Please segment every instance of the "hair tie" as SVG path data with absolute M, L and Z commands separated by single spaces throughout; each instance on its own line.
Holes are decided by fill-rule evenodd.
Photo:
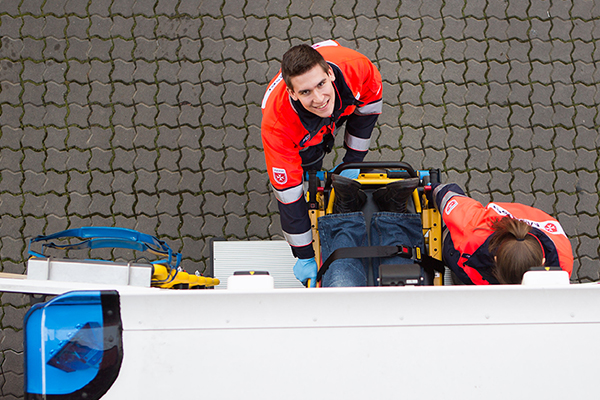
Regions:
M 516 238 L 517 241 L 521 242 L 525 240 L 525 238 Z
M 530 235 L 534 237 L 540 246 L 542 253 L 542 257 L 545 258 L 545 254 L 544 247 L 541 242 L 539 238 L 530 231 L 530 232 L 527 233 L 527 235 Z M 523 240 L 525 239 L 520 239 Z

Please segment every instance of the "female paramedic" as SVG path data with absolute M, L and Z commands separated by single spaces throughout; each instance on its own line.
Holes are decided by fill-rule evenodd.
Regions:
M 456 184 L 436 185 L 433 190 L 433 198 L 447 229 L 444 237 L 442 254 L 444 262 L 462 283 L 479 285 L 503 283 L 508 284 L 520 284 L 524 273 L 534 266 L 558 266 L 571 275 L 573 264 L 573 256 L 570 242 L 559 222 L 544 212 L 529 206 L 515 203 L 490 203 L 485 207 L 477 201 L 466 196 L 462 189 Z

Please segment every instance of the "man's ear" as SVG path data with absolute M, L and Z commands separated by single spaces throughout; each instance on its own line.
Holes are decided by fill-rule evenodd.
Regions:
M 328 75 L 330 79 L 332 82 L 335 81 L 335 75 L 331 66 L 329 66 Z
M 293 90 L 286 86 L 286 89 L 291 98 L 295 101 L 298 101 L 298 97 L 297 96 Z

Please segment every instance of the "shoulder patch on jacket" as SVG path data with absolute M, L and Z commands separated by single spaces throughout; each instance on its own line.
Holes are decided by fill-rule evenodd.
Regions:
M 446 205 L 444 212 L 446 215 L 450 215 L 450 214 L 454 208 L 458 205 L 458 201 L 455 199 L 451 199 Z
M 288 177 L 287 179 L 287 174 L 285 169 L 273 167 L 272 169 L 273 171 L 273 176 L 276 182 L 281 185 L 287 183 Z

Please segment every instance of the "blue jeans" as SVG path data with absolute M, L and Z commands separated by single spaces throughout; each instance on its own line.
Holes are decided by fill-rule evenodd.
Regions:
M 362 247 L 368 245 L 366 222 L 362 211 L 342 214 L 331 214 L 319 218 L 318 222 L 321 245 L 322 258 L 324 262 L 337 248 L 350 247 Z M 370 231 L 371 235 L 371 245 L 375 246 L 402 245 L 410 247 L 419 246 L 423 252 L 424 246 L 421 219 L 418 214 L 404 214 L 388 212 L 377 212 L 372 215 Z M 366 286 L 368 277 L 368 259 L 354 259 L 348 258 L 334 261 L 329 267 L 322 280 L 322 287 L 343 287 Z M 399 264 L 410 263 L 414 261 L 398 256 L 372 260 L 374 279 L 378 278 L 379 264 Z

